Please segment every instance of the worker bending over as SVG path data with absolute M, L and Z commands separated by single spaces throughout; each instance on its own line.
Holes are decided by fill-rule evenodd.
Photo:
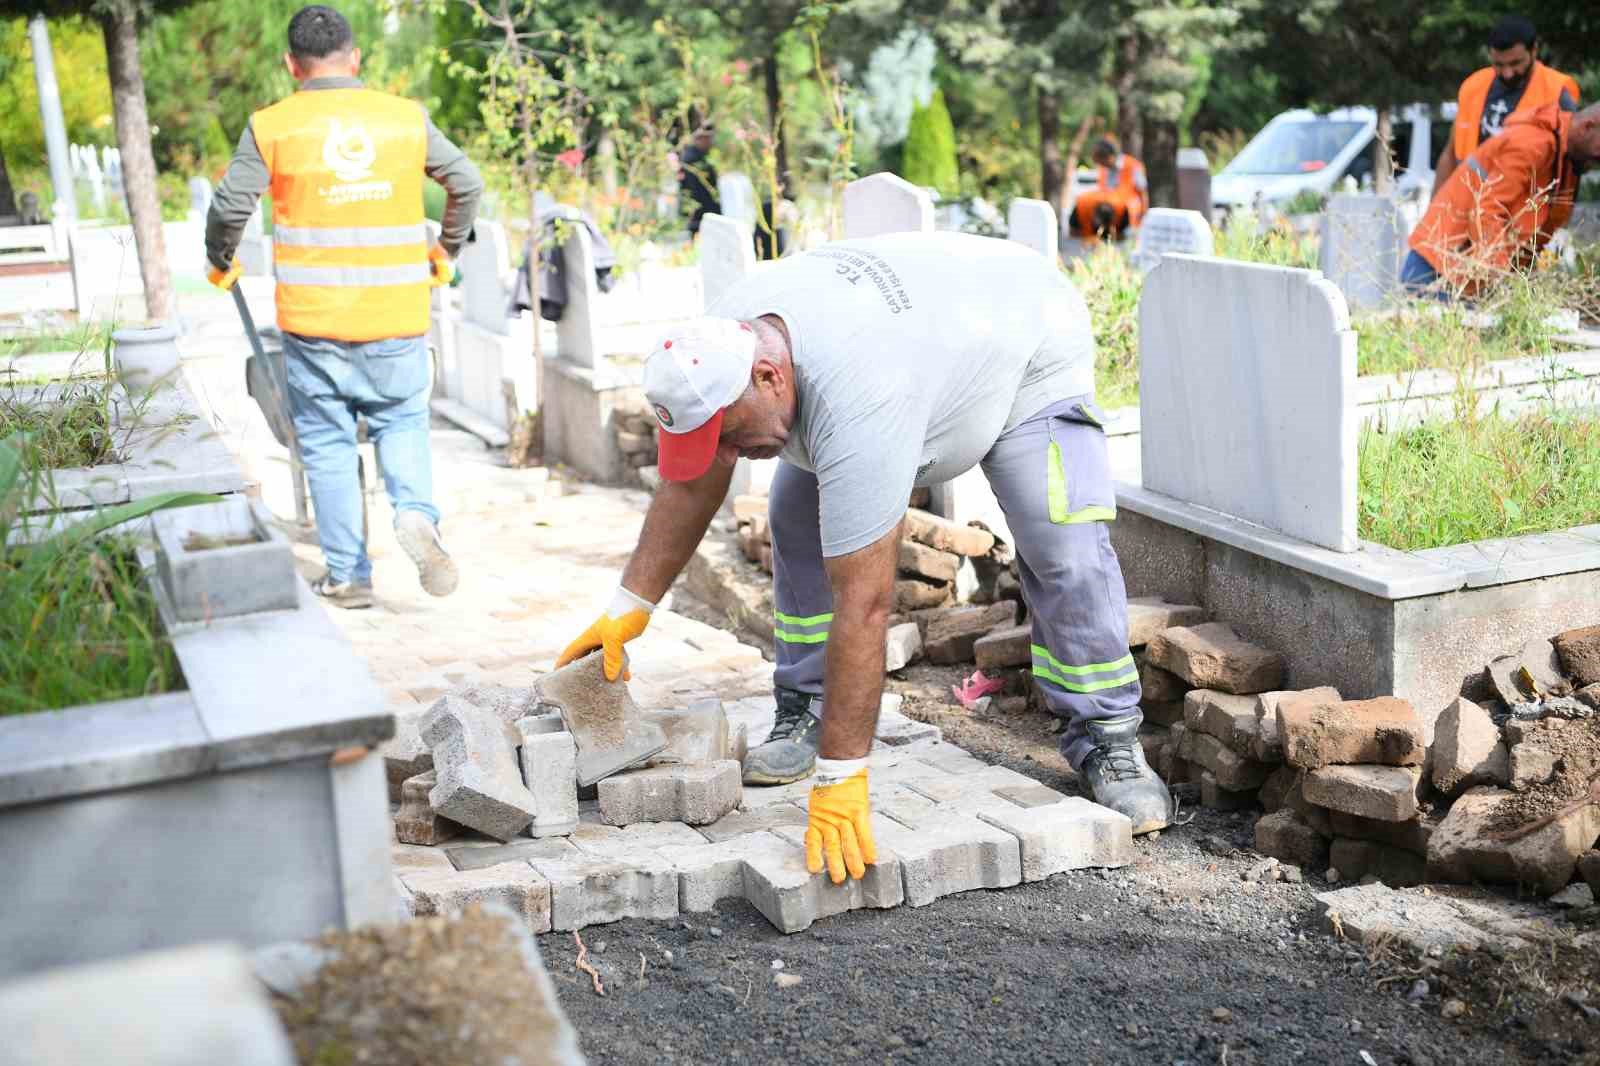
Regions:
M 1119 150 L 1116 141 L 1109 137 L 1097 141 L 1091 156 L 1097 167 L 1097 186 L 1082 193 L 1076 199 L 1071 217 L 1072 232 L 1089 244 L 1103 237 L 1119 241 L 1127 230 L 1138 227 L 1149 206 L 1148 184 L 1144 166 L 1139 160 Z

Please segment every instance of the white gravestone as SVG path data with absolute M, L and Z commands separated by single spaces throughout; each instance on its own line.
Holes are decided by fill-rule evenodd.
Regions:
M 1024 198 L 1016 198 L 1011 201 L 1007 215 L 1008 238 L 1032 248 L 1053 263 L 1059 258 L 1059 229 L 1054 209 L 1047 201 Z
M 1322 225 L 1320 264 L 1323 274 L 1341 289 L 1351 307 L 1364 310 L 1378 307 L 1391 297 L 1397 287 L 1401 252 L 1404 245 L 1402 223 L 1395 203 L 1387 197 L 1357 194 L 1342 194 L 1331 198 Z
M 596 369 L 602 358 L 596 330 L 595 313 L 599 295 L 596 279 L 592 247 L 586 226 L 576 218 L 572 218 L 562 249 L 564 275 L 567 299 L 557 326 L 558 356 L 564 360 L 585 368 Z
M 509 333 L 508 316 L 511 298 L 505 279 L 509 272 L 510 254 L 505 228 L 499 222 L 479 221 L 474 226 L 475 238 L 461 247 L 457 262 L 461 278 L 459 289 L 461 313 L 471 323 L 493 333 L 504 335 Z
M 190 177 L 188 184 L 190 199 L 190 208 L 189 212 L 190 220 L 198 222 L 203 225 L 207 218 L 213 195 L 213 188 L 209 180 L 200 176 Z
M 717 214 L 708 214 L 702 218 L 699 236 L 699 251 L 704 305 L 709 311 L 731 286 L 757 268 L 751 226 Z
M 934 210 L 932 201 L 927 192 L 892 174 L 876 173 L 849 183 L 844 190 L 844 233 L 847 240 L 899 232 L 931 232 L 934 228 Z
M 263 211 L 259 201 L 247 222 L 235 253 L 246 276 L 264 276 L 273 274 L 272 242 L 264 233 Z
M 754 227 L 757 215 L 755 190 L 751 180 L 745 173 L 733 172 L 720 175 L 718 182 L 718 198 L 722 217 Z
M 1133 260 L 1138 268 L 1145 271 L 1152 270 L 1164 254 L 1171 253 L 1210 256 L 1214 251 L 1214 233 L 1203 215 L 1196 211 L 1165 208 L 1152 208 L 1146 214 L 1140 228 Z
M 1356 341 L 1343 294 L 1317 272 L 1169 253 L 1145 280 L 1140 306 L 1141 458 L 1145 488 L 1228 514 L 1335 551 L 1356 551 L 1357 418 L 1353 400 L 1356 374 Z
M 103 151 L 104 162 L 103 166 L 106 182 L 112 195 L 121 200 L 125 195 L 122 172 L 122 163 L 119 149 L 107 147 Z

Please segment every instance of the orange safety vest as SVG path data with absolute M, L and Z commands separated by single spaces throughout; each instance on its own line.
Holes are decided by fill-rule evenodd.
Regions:
M 1477 70 L 1463 81 L 1458 94 L 1458 109 L 1454 130 L 1454 155 L 1458 162 L 1464 160 L 1479 147 L 1481 122 L 1489 91 L 1496 75 L 1493 67 Z M 1519 114 L 1557 103 L 1563 90 L 1569 92 L 1575 104 L 1581 100 L 1578 84 L 1571 76 L 1558 72 L 1539 61 L 1535 61 L 1525 90 L 1512 114 Z
M 429 328 L 431 278 L 422 191 L 427 147 L 426 112 L 415 102 L 363 87 L 302 91 L 253 114 L 250 125 L 259 151 L 271 175 L 278 326 L 286 332 L 355 343 L 424 334 Z
M 1080 230 L 1086 237 L 1092 238 L 1092 220 L 1095 207 L 1102 203 L 1109 203 L 1127 214 L 1125 224 L 1118 229 L 1127 229 L 1139 226 L 1148 204 L 1148 194 L 1137 183 L 1144 180 L 1144 166 L 1139 160 L 1126 153 L 1120 153 L 1117 162 L 1117 180 L 1115 185 L 1111 185 L 1111 171 L 1105 167 L 1097 167 L 1097 188 L 1079 195 L 1074 207 Z

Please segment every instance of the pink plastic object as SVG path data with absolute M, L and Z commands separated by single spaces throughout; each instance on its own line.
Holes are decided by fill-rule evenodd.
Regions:
M 978 699 L 1004 689 L 1004 680 L 986 677 L 981 670 L 977 670 L 959 686 L 952 686 L 952 692 L 955 697 L 964 707 L 970 708 Z

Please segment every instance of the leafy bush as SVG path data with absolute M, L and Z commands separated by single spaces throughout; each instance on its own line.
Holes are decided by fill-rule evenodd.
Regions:
M 1093 326 L 1096 350 L 1096 397 L 1101 406 L 1109 408 L 1137 404 L 1139 392 L 1139 346 L 1138 309 L 1143 277 L 1114 246 L 1101 243 L 1090 256 L 1072 261 L 1068 270 L 1069 276 L 1087 304 Z
M 957 195 L 960 189 L 960 179 L 957 165 L 954 128 L 944 101 L 942 90 L 936 88 L 927 105 L 919 107 L 913 112 L 902 156 L 901 176 L 914 185 L 933 188 L 946 197 Z
M 1256 216 L 1252 212 L 1236 211 L 1230 214 L 1215 234 L 1215 254 L 1219 257 L 1271 265 L 1311 269 L 1317 269 L 1319 254 L 1319 238 L 1314 234 L 1301 234 L 1279 222 L 1262 233 Z

